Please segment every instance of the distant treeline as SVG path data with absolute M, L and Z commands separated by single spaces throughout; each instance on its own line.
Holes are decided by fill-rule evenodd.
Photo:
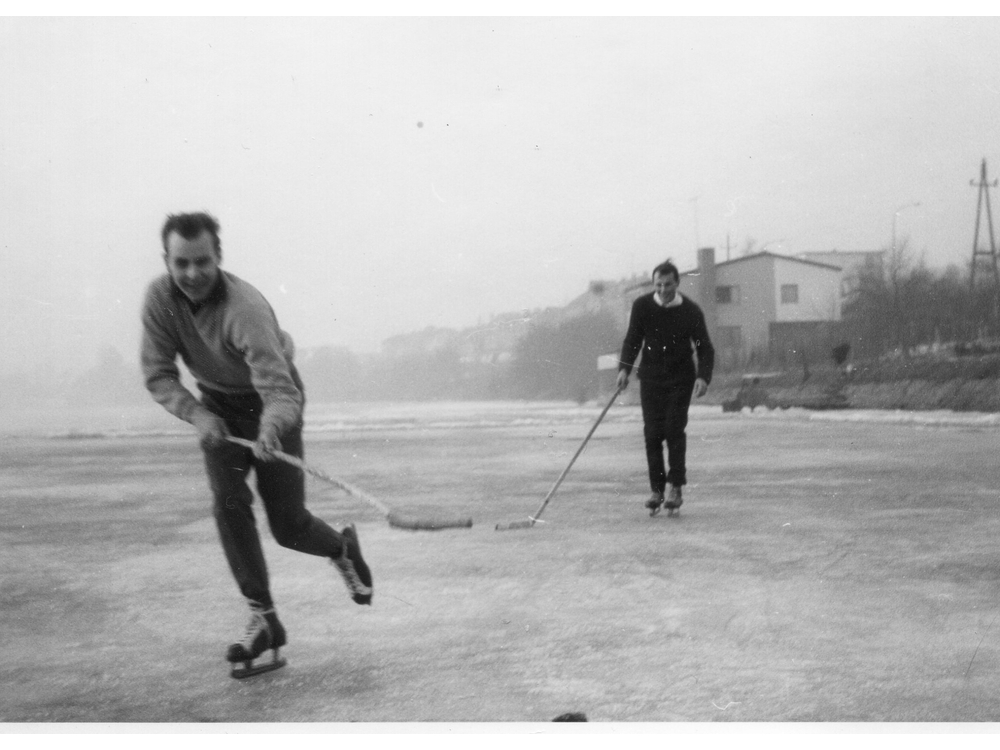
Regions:
M 465 400 L 532 399 L 586 401 L 599 396 L 597 357 L 618 350 L 623 333 L 609 314 L 587 314 L 554 326 L 534 326 L 519 340 L 511 356 L 500 361 L 471 361 L 462 358 L 456 345 L 408 355 L 358 354 L 341 347 L 323 347 L 299 352 L 296 363 L 306 387 L 306 399 L 314 402 L 400 400 Z M 60 402 L 82 406 L 130 405 L 151 403 L 137 367 L 126 362 L 115 346 L 101 350 L 96 366 L 74 376 L 49 372 L 0 380 L 0 408 L 22 406 L 39 401 Z
M 600 355 L 618 351 L 623 333 L 609 314 L 586 314 L 553 326 L 540 325 L 531 328 L 517 343 L 511 357 L 502 361 L 471 361 L 463 358 L 457 346 L 445 346 L 432 351 L 402 355 L 358 355 L 344 348 L 324 347 L 305 354 L 297 364 L 306 386 L 307 397 L 321 401 L 342 400 L 480 400 L 513 399 L 591 400 L 599 395 L 597 360 Z
M 54 408 L 65 406 L 98 406 L 131 405 L 149 403 L 150 399 L 137 368 L 127 363 L 118 349 L 113 346 L 107 346 L 98 353 L 98 360 L 96 365 L 82 372 L 74 372 L 52 367 L 45 367 L 15 375 L 11 374 L 0 377 L 0 409 L 30 409 L 41 405 Z
M 904 242 L 897 251 L 887 250 L 888 263 L 884 270 L 868 268 L 861 271 L 858 278 L 859 285 L 843 308 L 841 329 L 844 339 L 852 344 L 855 358 L 870 360 L 891 352 L 906 354 L 918 348 L 938 343 L 949 343 L 974 349 L 976 341 L 996 338 L 1000 333 L 1000 323 L 995 305 L 996 284 L 991 271 L 977 270 L 975 291 L 970 286 L 970 270 L 951 266 L 941 272 L 928 268 L 922 261 L 912 262 Z

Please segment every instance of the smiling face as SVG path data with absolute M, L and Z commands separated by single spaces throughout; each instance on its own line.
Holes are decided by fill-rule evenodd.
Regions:
M 674 299 L 680 281 L 671 273 L 662 273 L 658 272 L 654 275 L 653 282 L 654 289 L 659 295 L 663 304 L 668 304 Z
M 213 235 L 208 231 L 203 231 L 191 241 L 176 232 L 171 232 L 166 241 L 166 252 L 164 258 L 170 276 L 188 299 L 195 303 L 203 302 L 215 287 L 220 271 L 221 254 L 216 250 Z

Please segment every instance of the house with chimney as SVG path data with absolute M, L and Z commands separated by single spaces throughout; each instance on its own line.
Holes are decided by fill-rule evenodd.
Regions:
M 697 268 L 681 272 L 679 292 L 698 303 L 704 312 L 721 367 L 738 367 L 756 355 L 780 360 L 824 357 L 836 338 L 842 303 L 842 269 L 835 265 L 801 257 L 784 256 L 765 251 L 715 264 L 714 249 L 704 248 L 699 251 Z M 627 289 L 628 305 L 637 297 L 652 291 L 652 280 L 647 278 Z

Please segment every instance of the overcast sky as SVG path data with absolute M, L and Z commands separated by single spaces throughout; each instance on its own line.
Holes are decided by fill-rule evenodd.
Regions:
M 899 234 L 935 268 L 971 260 L 977 192 L 970 184 L 986 157 L 992 178 L 1000 175 L 1000 28 L 999 19 L 545 18 L 0 18 L 0 372 L 29 367 L 86 368 L 102 347 L 115 345 L 129 361 L 136 361 L 139 305 L 147 282 L 163 270 L 158 233 L 166 213 L 205 209 L 222 222 L 223 267 L 261 288 L 301 348 L 329 344 L 373 352 L 387 336 L 434 326 L 464 328 L 503 312 L 562 305 L 587 289 L 588 281 L 644 274 L 666 256 L 691 269 L 699 244 L 735 256 L 750 238 L 774 252 L 877 249 L 890 244 L 895 211 Z

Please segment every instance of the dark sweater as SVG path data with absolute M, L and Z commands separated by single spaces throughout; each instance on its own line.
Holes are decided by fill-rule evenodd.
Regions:
M 638 297 L 633 303 L 629 325 L 620 354 L 620 368 L 629 374 L 641 349 L 642 355 L 638 370 L 639 379 L 646 382 L 664 383 L 693 382 L 698 376 L 710 384 L 714 365 L 714 349 L 710 341 L 703 313 L 698 305 L 683 296 L 680 306 L 662 307 L 654 300 L 654 292 Z M 697 364 L 693 356 L 692 351 L 697 352 Z

